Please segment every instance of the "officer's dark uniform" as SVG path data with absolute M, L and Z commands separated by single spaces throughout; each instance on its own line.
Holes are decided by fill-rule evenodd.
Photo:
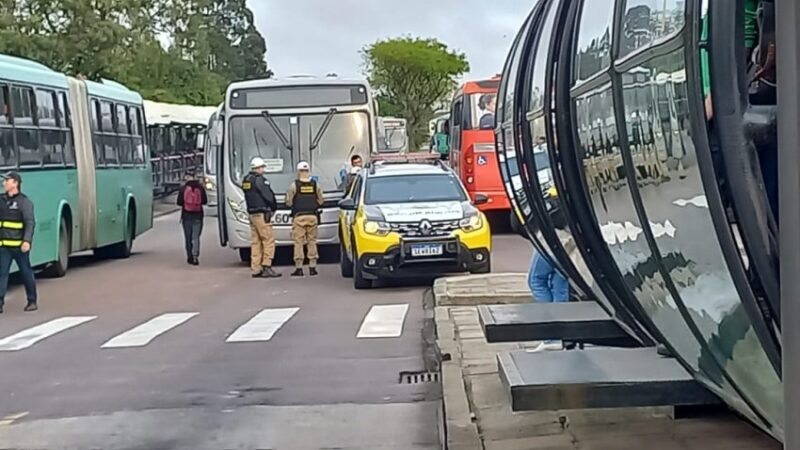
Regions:
M 290 187 L 286 196 L 286 204 L 291 207 L 293 219 L 292 234 L 294 245 L 294 258 L 296 269 L 301 270 L 306 256 L 304 252 L 304 245 L 307 245 L 309 265 L 314 275 L 318 258 L 317 240 L 319 220 L 318 213 L 324 202 L 324 196 L 316 181 L 309 179 L 297 179 Z
M 10 269 L 12 261 L 16 262 L 23 280 L 28 304 L 25 309 L 29 311 L 37 309 L 37 293 L 34 275 L 30 260 L 30 252 L 21 250 L 24 243 L 31 245 L 35 226 L 35 221 L 33 204 L 22 192 L 15 195 L 3 194 L 0 198 L 0 312 L 2 312 L 5 296 L 7 289 Z M 18 173 L 5 174 L 5 178 L 15 179 L 19 183 L 21 179 Z
M 270 217 L 277 208 L 275 196 L 267 180 L 261 175 L 255 172 L 250 172 L 244 179 L 242 186 L 249 216 L 251 232 L 251 268 L 253 276 L 277 276 L 271 269 L 275 251 L 275 239 Z

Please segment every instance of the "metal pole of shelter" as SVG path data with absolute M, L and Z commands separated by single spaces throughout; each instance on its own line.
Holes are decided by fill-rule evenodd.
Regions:
M 788 450 L 800 450 L 800 366 L 800 328 L 795 319 L 800 318 L 800 29 L 800 2 L 796 0 L 776 0 L 778 100 L 778 135 L 780 202 L 780 246 L 783 370 L 785 418 L 785 433 L 784 448 Z

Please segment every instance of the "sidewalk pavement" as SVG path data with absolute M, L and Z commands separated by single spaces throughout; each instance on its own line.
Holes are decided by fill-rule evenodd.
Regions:
M 435 318 L 438 345 L 443 359 L 441 366 L 444 408 L 446 419 L 447 449 L 452 450 L 674 450 L 778 450 L 782 447 L 730 413 L 708 418 L 674 420 L 672 408 L 639 408 L 512 413 L 508 396 L 498 374 L 496 359 L 497 353 L 531 348 L 538 343 L 487 344 L 480 325 L 475 300 L 480 299 L 486 303 L 523 303 L 531 301 L 529 293 L 524 296 L 519 284 L 526 274 L 501 274 L 496 276 L 458 277 L 436 280 L 433 293 L 443 296 L 436 298 Z M 509 284 L 504 291 L 497 288 L 503 281 Z M 468 306 L 458 306 L 462 300 Z

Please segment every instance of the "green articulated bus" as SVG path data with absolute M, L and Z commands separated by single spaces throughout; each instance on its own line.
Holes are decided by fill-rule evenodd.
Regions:
M 144 137 L 145 125 L 142 96 L 113 81 L 94 82 L 71 78 L 36 62 L 0 54 L 0 171 L 18 170 L 23 177 L 22 191 L 34 202 L 36 223 L 31 255 L 32 263 L 52 276 L 63 276 L 67 271 L 70 254 L 91 249 L 101 257 L 126 258 L 131 254 L 134 239 L 153 226 L 153 187 L 152 172 Z

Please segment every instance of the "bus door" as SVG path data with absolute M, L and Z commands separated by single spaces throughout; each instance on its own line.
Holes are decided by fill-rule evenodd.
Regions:
M 463 181 L 463 177 L 461 171 L 462 164 L 460 163 L 461 151 L 463 112 L 463 97 L 457 97 L 454 101 L 451 109 L 450 126 L 450 139 L 450 154 L 449 158 L 451 167 L 459 176 Z

